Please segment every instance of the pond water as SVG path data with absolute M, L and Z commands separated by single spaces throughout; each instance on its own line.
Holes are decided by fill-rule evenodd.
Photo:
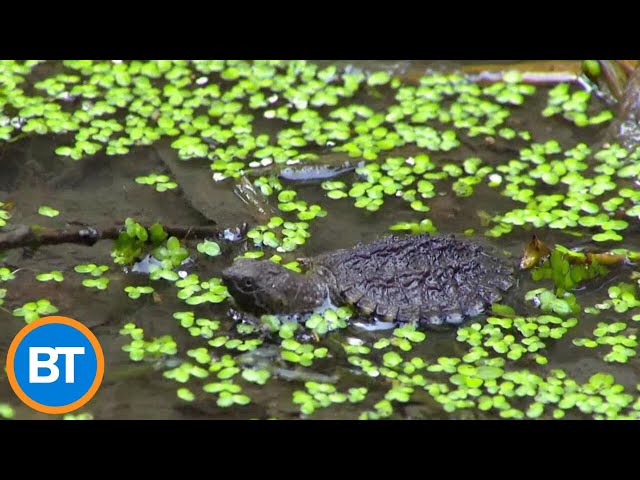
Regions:
M 633 252 L 640 241 L 638 226 L 638 155 L 612 147 L 605 122 L 596 117 L 608 107 L 595 98 L 570 97 L 581 88 L 571 85 L 556 115 L 541 114 L 564 94 L 554 86 L 524 86 L 515 77 L 496 85 L 477 85 L 451 74 L 466 62 L 327 61 L 290 64 L 213 63 L 93 62 L 0 63 L 1 126 L 15 125 L 0 144 L 0 199 L 10 216 L 0 233 L 16 225 L 39 225 L 56 230 L 82 225 L 108 229 L 130 218 L 144 225 L 207 226 L 217 229 L 264 226 L 275 216 L 298 223 L 297 212 L 309 212 L 297 238 L 307 231 L 306 240 L 287 253 L 253 241 L 271 229 L 282 246 L 284 232 L 277 222 L 235 242 L 215 237 L 221 253 L 212 257 L 197 250 L 198 238 L 182 240 L 189 259 L 172 270 L 204 280 L 217 279 L 236 256 L 249 252 L 281 255 L 283 263 L 383 237 L 393 226 L 427 230 L 469 237 L 498 251 L 516 266 L 534 232 L 545 244 L 596 253 L 621 248 Z M 633 262 L 610 266 L 607 273 L 558 293 L 550 279 L 533 281 L 531 271 L 516 271 L 517 283 L 502 301 L 516 312 L 475 317 L 458 329 L 377 329 L 353 317 L 345 327 L 312 335 L 301 325 L 292 337 L 282 330 L 269 333 L 233 319 L 229 298 L 193 305 L 178 296 L 184 287 L 113 262 L 114 240 L 104 239 L 91 246 L 72 243 L 7 249 L 1 266 L 15 273 L 0 284 L 6 291 L 0 315 L 0 357 L 4 359 L 13 337 L 26 323 L 14 310 L 37 299 L 48 299 L 60 314 L 79 320 L 95 333 L 105 353 L 105 377 L 96 396 L 76 413 L 97 419 L 330 419 L 639 418 L 636 336 L 640 314 L 636 302 L 638 274 Z M 353 165 L 334 178 L 299 181 L 278 179 L 276 164 L 303 154 L 298 163 Z M 16 398 L 3 371 L 0 375 L 0 405 L 15 419 L 63 417 L 35 412 Z M 74 270 L 80 264 L 108 265 L 106 290 L 86 286 L 91 275 Z M 558 296 L 556 311 L 544 311 L 524 295 L 542 287 Z M 154 173 L 167 175 L 180 187 L 161 192 L 136 180 Z M 209 333 L 173 316 L 188 311 L 211 321 Z M 129 286 L 152 285 L 154 292 L 132 300 L 123 289 Z M 56 135 L 54 110 L 74 124 Z M 37 274 L 60 270 L 65 281 L 38 281 Z M 144 341 L 133 345 L 127 326 L 141 328 Z M 249 194 L 239 179 L 242 169 L 257 193 Z M 38 213 L 43 205 L 60 211 L 51 218 Z M 298 361 L 307 350 L 316 353 L 307 366 Z M 595 120 L 585 126 L 571 111 Z M 162 339 L 176 346 L 158 353 Z M 245 152 L 232 150 L 232 145 L 246 145 Z M 575 299 L 574 311 L 562 310 Z M 331 150 L 348 144 L 345 152 Z

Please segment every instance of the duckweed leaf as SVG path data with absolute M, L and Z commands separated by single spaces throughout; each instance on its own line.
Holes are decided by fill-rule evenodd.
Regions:
M 37 213 L 43 216 L 52 217 L 58 216 L 60 213 L 59 211 L 51 207 L 47 206 L 40 206 Z
M 201 253 L 203 253 L 209 256 L 215 256 L 220 255 L 221 251 L 220 246 L 214 241 L 205 240 L 197 245 L 197 250 Z

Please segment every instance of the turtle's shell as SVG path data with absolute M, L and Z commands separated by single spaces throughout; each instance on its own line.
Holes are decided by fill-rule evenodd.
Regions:
M 460 323 L 464 318 L 482 313 L 486 307 L 502 298 L 502 293 L 514 284 L 513 269 L 501 259 L 486 252 L 483 247 L 470 241 L 459 240 L 452 236 L 434 236 L 422 234 L 413 236 L 391 236 L 366 244 L 360 244 L 352 248 L 322 255 L 313 259 L 313 264 L 324 267 L 335 276 L 334 294 L 342 302 L 355 305 L 361 314 L 373 315 L 389 321 L 394 320 L 402 322 L 419 320 L 429 324 Z

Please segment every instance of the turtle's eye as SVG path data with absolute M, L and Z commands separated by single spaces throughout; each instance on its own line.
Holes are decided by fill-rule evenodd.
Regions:
M 242 284 L 244 288 L 248 289 L 252 289 L 254 286 L 254 282 L 252 278 L 248 277 L 244 277 L 242 280 Z

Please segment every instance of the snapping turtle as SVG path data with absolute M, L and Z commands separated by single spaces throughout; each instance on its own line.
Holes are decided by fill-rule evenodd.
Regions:
M 514 284 L 513 269 L 497 257 L 485 252 L 481 246 L 469 241 L 461 241 L 452 236 L 421 235 L 391 236 L 366 244 L 359 244 L 352 248 L 339 250 L 303 260 L 308 272 L 300 274 L 270 261 L 242 259 L 223 271 L 222 276 L 232 296 L 243 309 L 258 313 L 273 313 L 288 314 L 309 312 L 329 301 L 336 305 L 351 304 L 363 316 L 373 316 L 386 321 L 409 322 L 419 321 L 428 325 L 459 324 L 467 317 L 480 314 L 491 304 L 501 299 L 501 294 Z

